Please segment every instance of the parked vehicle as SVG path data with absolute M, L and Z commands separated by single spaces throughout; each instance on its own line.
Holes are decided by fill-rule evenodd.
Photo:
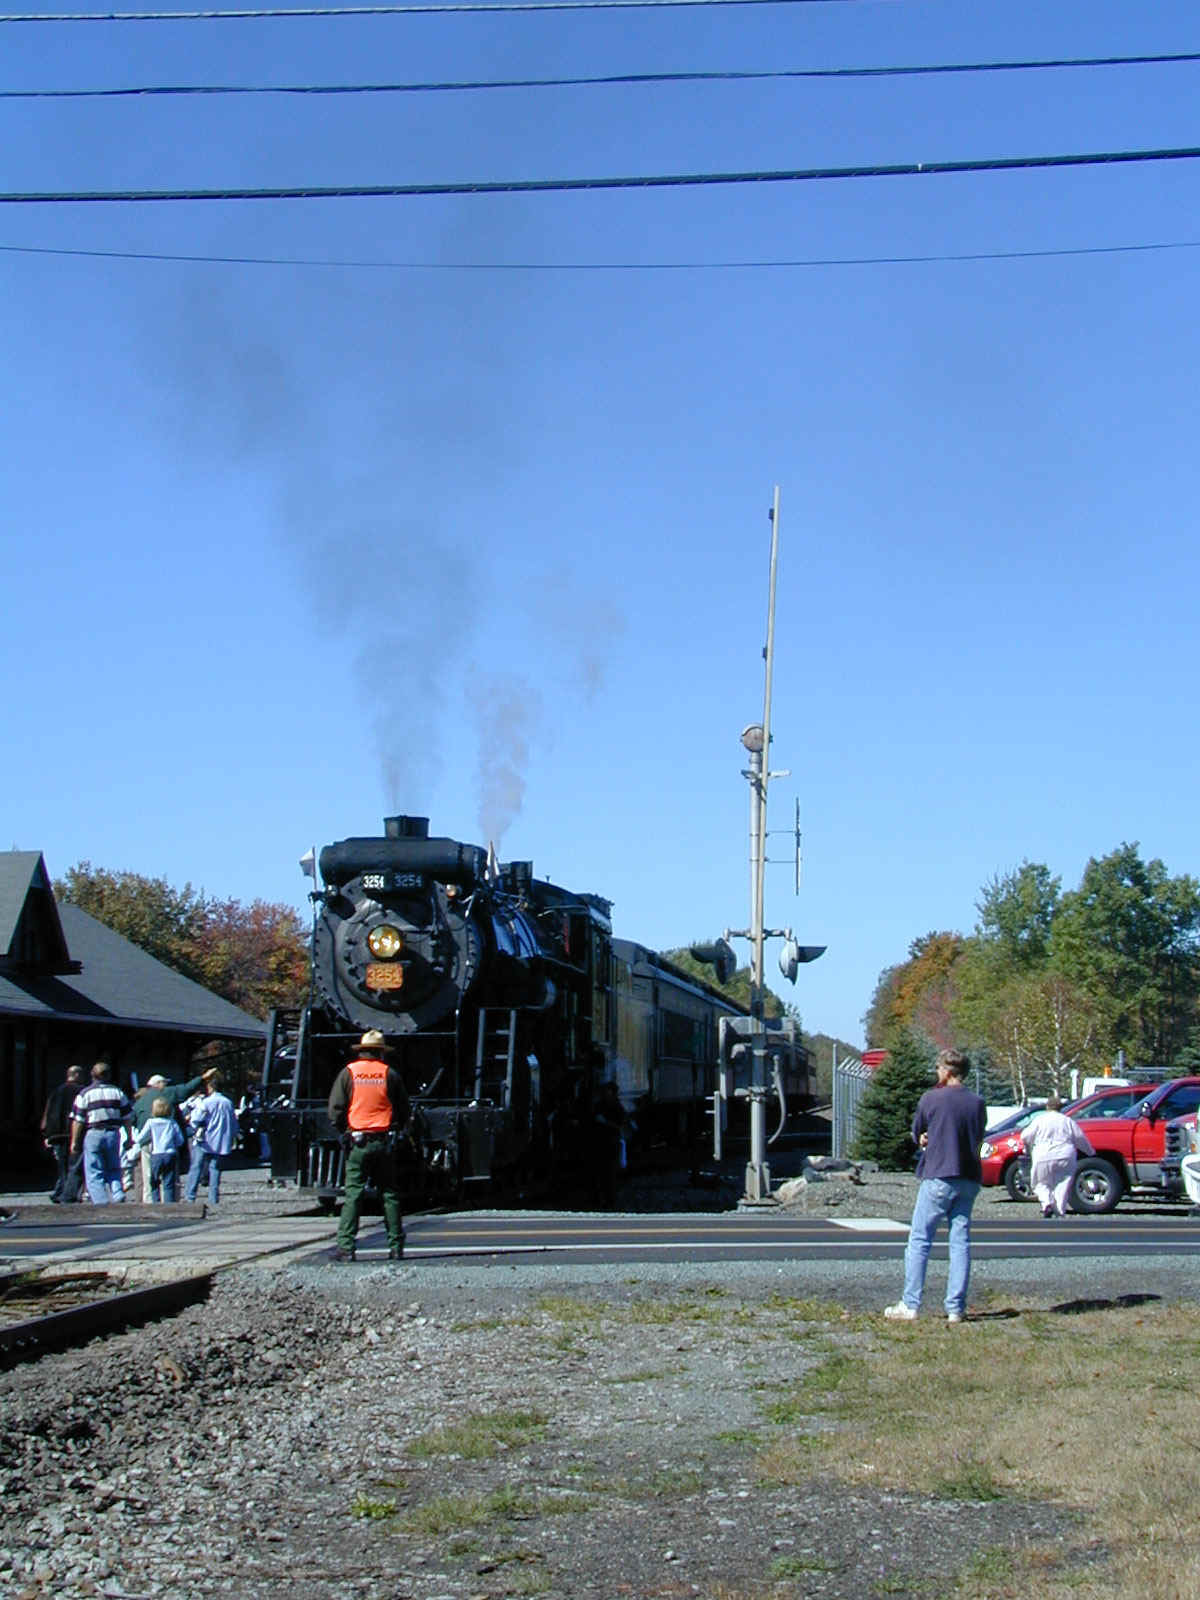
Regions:
M 984 1186 L 1004 1184 L 1013 1200 L 1032 1199 L 1029 1183 L 1029 1164 L 1020 1135 L 1023 1127 L 1045 1107 L 1039 1105 L 1022 1108 L 989 1130 L 980 1149 Z M 1064 1106 L 1064 1111 L 1073 1117 L 1110 1119 L 1124 1116 L 1132 1106 L 1151 1093 L 1155 1084 L 1134 1084 L 1106 1085 Z
M 1160 1173 L 1160 1181 L 1165 1197 L 1174 1200 L 1193 1200 L 1193 1196 L 1189 1191 L 1182 1172 L 1183 1157 L 1200 1154 L 1200 1134 L 1197 1113 L 1191 1113 L 1174 1119 L 1167 1124 L 1164 1135 L 1164 1151 Z
M 1078 1212 L 1093 1214 L 1111 1212 L 1126 1194 L 1139 1193 L 1164 1199 L 1176 1198 L 1166 1186 L 1171 1172 L 1163 1173 L 1168 1125 L 1175 1119 L 1200 1110 L 1200 1076 L 1187 1076 L 1163 1082 L 1119 1116 L 1110 1117 L 1074 1111 L 1096 1153 L 1078 1163 L 1071 1207 Z

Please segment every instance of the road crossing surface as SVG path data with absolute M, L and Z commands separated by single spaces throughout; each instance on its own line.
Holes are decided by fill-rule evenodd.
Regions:
M 810 1219 L 754 1209 L 746 1212 L 624 1216 L 527 1212 L 419 1215 L 406 1218 L 406 1260 L 453 1274 L 456 1261 L 541 1258 L 563 1264 L 856 1262 L 900 1260 L 907 1237 L 907 1225 L 891 1219 Z M 136 1208 L 141 1215 L 102 1219 L 40 1209 L 39 1217 L 18 1212 L 0 1225 L 0 1258 L 10 1269 L 66 1263 L 203 1271 L 271 1255 L 309 1262 L 321 1259 L 334 1242 L 334 1216 L 261 1216 L 239 1220 L 198 1216 L 173 1218 L 170 1208 Z M 1107 1258 L 1148 1263 L 1152 1258 L 1193 1255 L 1200 1244 L 1200 1221 L 1185 1216 L 1125 1217 L 1120 1214 L 1047 1221 L 1034 1214 L 1003 1221 L 976 1221 L 972 1230 L 973 1260 Z M 387 1258 L 382 1219 L 366 1217 L 360 1230 L 357 1265 L 373 1265 Z M 933 1260 L 946 1259 L 945 1233 L 935 1243 Z

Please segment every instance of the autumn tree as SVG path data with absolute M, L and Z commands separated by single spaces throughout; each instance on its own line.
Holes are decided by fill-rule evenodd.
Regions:
M 235 900 L 210 900 L 187 885 L 177 891 L 165 879 L 95 868 L 82 860 L 53 885 L 59 901 L 73 903 L 169 967 L 256 1016 L 264 1017 L 271 1008 L 301 1002 L 308 983 L 307 936 L 298 914 L 291 906 L 255 901 L 248 907 Z
M 957 1044 L 952 1016 L 956 991 L 954 969 L 964 947 L 963 936 L 955 932 L 931 932 L 911 942 L 907 961 L 883 971 L 864 1021 L 869 1045 L 891 1049 L 896 1036 L 916 1028 L 941 1045 Z
M 163 878 L 151 878 L 132 872 L 117 872 L 97 868 L 85 859 L 72 867 L 53 885 L 57 900 L 77 906 L 166 965 L 195 981 L 203 981 L 194 960 L 193 946 L 205 920 L 205 900 L 189 883 L 176 890 Z
M 202 975 L 199 982 L 250 1013 L 263 1017 L 273 1008 L 299 1004 L 308 986 L 309 968 L 306 933 L 298 913 L 290 906 L 255 900 L 248 907 L 233 899 L 207 903 L 204 923 L 192 942 L 189 954 Z

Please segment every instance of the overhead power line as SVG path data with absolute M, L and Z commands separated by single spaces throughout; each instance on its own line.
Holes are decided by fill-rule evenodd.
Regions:
M 1034 71 L 1060 69 L 1200 63 L 1200 52 L 941 64 L 793 69 L 651 72 L 561 77 L 333 84 L 239 85 L 149 85 L 94 89 L 0 89 L 0 99 L 40 99 L 212 95 L 357 95 L 605 86 L 650 85 L 670 83 L 787 80 L 825 80 Z
M 202 11 L 161 11 L 0 14 L 0 23 L 56 23 L 222 21 L 261 19 L 293 19 L 327 17 L 349 17 L 444 13 L 526 12 L 709 6 L 804 5 L 839 3 L 865 3 L 865 0 L 496 0 L 492 3 L 455 3 L 430 0 L 426 3 L 292 8 L 229 9 Z
M 394 184 L 195 189 L 29 192 L 0 192 L 0 204 L 140 203 L 462 196 L 668 188 L 945 175 L 1192 160 L 1200 157 L 1199 147 L 867 165 L 847 167 L 596 177 Z
M 229 255 L 119 250 L 0 244 L 0 253 L 163 263 L 443 272 L 532 272 L 561 273 L 722 271 L 979 263 L 1144 253 L 1200 249 L 1200 239 L 1019 250 L 848 257 L 657 261 L 601 261 L 583 262 L 391 261 L 387 260 Z

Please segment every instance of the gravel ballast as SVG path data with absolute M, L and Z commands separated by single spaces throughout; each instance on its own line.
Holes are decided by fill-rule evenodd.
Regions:
M 796 1384 L 841 1338 L 851 1347 L 862 1335 L 800 1320 L 786 1297 L 813 1296 L 876 1310 L 898 1290 L 898 1260 L 860 1266 L 555 1268 L 550 1263 L 252 1266 L 221 1275 L 208 1302 L 169 1319 L 0 1375 L 0 1596 L 180 1600 L 209 1595 L 429 1600 L 540 1594 L 565 1597 L 811 1595 L 840 1600 L 878 1593 L 929 1596 L 929 1575 L 961 1571 L 977 1552 L 1047 1541 L 1066 1527 L 1055 1509 L 1008 1500 L 976 1505 L 842 1486 L 821 1477 L 820 1420 L 813 1418 L 812 1481 L 784 1485 L 764 1476 L 757 1457 L 778 1429 L 765 1419 L 762 1398 Z M 867 1173 L 861 1185 L 840 1174 L 809 1185 L 796 1205 L 814 1215 L 908 1217 L 913 1180 Z M 1076 1288 L 1093 1296 L 1136 1289 L 1191 1298 L 1191 1278 L 1162 1260 L 1099 1272 L 1097 1257 Z M 1061 1272 L 1013 1260 L 975 1273 L 986 1297 L 1031 1292 L 1047 1307 L 1077 1291 Z M 986 1190 L 979 1214 L 1013 1215 L 1013 1203 Z

